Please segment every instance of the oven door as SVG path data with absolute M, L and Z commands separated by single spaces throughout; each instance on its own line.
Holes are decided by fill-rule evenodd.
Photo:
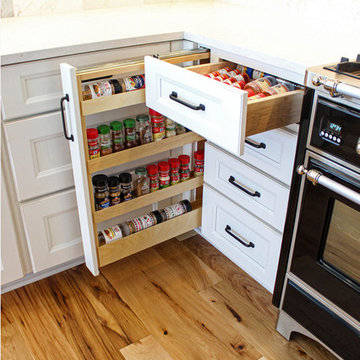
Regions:
M 314 172 L 304 171 L 308 173 L 303 177 L 300 193 L 302 197 L 298 210 L 298 218 L 295 243 L 290 271 L 303 281 L 355 319 L 360 321 L 360 179 L 360 175 L 342 167 L 318 155 L 308 152 L 306 157 L 307 161 L 305 167 Z M 318 180 L 317 186 L 312 184 Z M 320 178 L 318 172 L 322 173 Z

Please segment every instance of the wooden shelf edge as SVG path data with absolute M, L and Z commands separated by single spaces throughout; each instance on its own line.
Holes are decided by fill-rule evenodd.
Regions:
M 98 247 L 99 265 L 101 267 L 105 266 L 111 263 L 133 254 L 170 239 L 188 231 L 195 229 L 201 225 L 202 207 L 197 207 L 190 212 L 172 219 L 119 240 Z
M 82 115 L 86 116 L 102 112 L 121 108 L 126 107 L 133 105 L 145 103 L 145 89 L 141 89 L 132 91 L 118 94 L 110 96 L 100 97 L 96 99 L 86 100 L 81 100 L 80 102 Z
M 95 211 L 93 215 L 95 224 L 101 222 L 141 208 L 166 199 L 190 190 L 195 189 L 203 185 L 203 177 L 194 177 L 186 181 L 152 193 L 147 194 L 105 209 L 99 211 Z
M 153 155 L 188 144 L 199 141 L 204 140 L 200 135 L 192 132 L 187 132 L 187 133 L 164 139 L 160 141 L 142 145 L 129 149 L 124 150 L 95 159 L 87 160 L 88 170 L 90 174 L 99 171 L 129 162 Z

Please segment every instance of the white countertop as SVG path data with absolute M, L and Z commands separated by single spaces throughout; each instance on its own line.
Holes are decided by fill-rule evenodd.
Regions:
M 306 67 L 338 61 L 342 55 L 353 59 L 360 50 L 358 43 L 360 32 L 360 24 L 354 16 L 347 19 L 343 16 L 334 23 L 334 19 L 324 16 L 302 12 L 298 8 L 290 7 L 280 9 L 262 9 L 236 4 L 207 3 L 207 1 L 164 5 L 144 5 L 140 7 L 125 7 L 117 9 L 92 10 L 75 13 L 3 19 L 1 36 L 3 65 L 52 57 L 140 44 L 181 39 L 185 38 L 210 47 L 256 59 L 260 62 L 290 70 L 295 73 L 294 78 L 303 79 Z

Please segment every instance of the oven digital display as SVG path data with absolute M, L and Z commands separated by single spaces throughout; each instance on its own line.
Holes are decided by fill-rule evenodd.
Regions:
M 340 125 L 330 121 L 329 120 L 327 125 L 328 129 L 339 135 L 341 132 L 342 126 L 340 126 Z

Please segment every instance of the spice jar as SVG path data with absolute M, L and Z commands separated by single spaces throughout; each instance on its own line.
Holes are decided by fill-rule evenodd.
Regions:
M 121 122 L 119 121 L 114 121 L 110 123 L 111 133 L 113 152 L 117 152 L 126 148 L 125 147 L 123 132 L 123 126 Z
M 124 120 L 125 134 L 125 142 L 126 148 L 131 148 L 137 146 L 136 136 L 135 121 L 134 119 L 129 118 Z
M 121 202 L 130 200 L 133 198 L 132 189 L 132 175 L 129 173 L 126 172 L 124 173 L 119 174 L 119 179 L 121 191 Z
M 246 91 L 250 90 L 254 93 L 251 96 L 265 91 L 277 83 L 275 77 L 269 76 L 265 76 L 267 77 L 260 78 L 256 80 L 250 82 L 245 85 L 244 90 Z
M 145 87 L 145 75 L 136 75 L 126 78 L 118 79 L 121 86 L 123 92 L 126 92 L 141 89 Z
M 89 128 L 91 129 L 87 129 L 88 150 L 89 154 L 89 159 L 92 159 L 100 157 L 100 147 L 98 135 L 98 130 L 93 128 Z
M 112 153 L 111 139 L 110 136 L 110 127 L 107 125 L 101 125 L 97 127 L 98 133 L 99 131 L 100 150 L 101 156 L 104 156 L 108 154 Z
M 165 221 L 175 217 L 186 213 L 191 211 L 192 209 L 191 203 L 187 200 L 183 200 L 178 203 L 164 208 L 160 211 L 163 221 Z
M 123 237 L 122 230 L 120 226 L 121 225 L 116 225 L 113 227 L 111 227 L 98 232 L 98 236 L 99 244 L 100 245 L 106 244 L 111 242 L 122 238 Z
M 263 92 L 264 96 L 270 96 L 295 90 L 295 85 L 292 84 L 288 82 L 279 82 L 279 83 L 271 87 L 265 91 Z
M 180 161 L 180 181 L 182 182 L 188 180 L 190 177 L 190 168 L 189 170 L 190 157 L 187 155 L 181 155 L 178 157 Z
M 162 189 L 167 187 L 170 186 L 170 167 L 168 162 L 164 161 L 158 163 L 159 171 L 159 188 Z
M 173 137 L 171 136 L 176 136 L 176 123 L 172 120 L 168 118 L 166 118 L 165 123 L 165 134 L 166 138 Z
M 171 158 L 169 159 L 170 169 L 170 184 L 173 185 L 178 184 L 180 181 L 180 160 L 176 158 Z
M 108 178 L 109 191 L 110 205 L 111 206 L 119 204 L 121 202 L 120 189 L 120 185 L 119 178 L 116 176 L 112 176 Z
M 177 123 L 176 124 L 176 135 L 180 135 L 186 133 L 186 128 L 183 126 Z
M 86 84 L 84 87 L 83 94 L 83 100 L 85 100 L 94 99 L 99 97 L 108 96 L 122 92 L 122 88 L 118 80 L 114 79 L 110 80 L 107 80 L 95 82 L 90 84 Z
M 139 134 L 139 144 L 144 144 L 152 142 L 152 131 L 151 122 L 148 114 L 141 114 L 136 116 L 137 126 Z
M 202 176 L 203 176 L 204 172 L 204 150 L 199 150 L 194 152 L 194 175 L 195 177 Z
M 150 180 L 150 191 L 153 192 L 159 190 L 159 170 L 157 165 L 153 164 L 147 166 L 147 173 Z
M 149 193 L 150 191 L 150 180 L 147 176 L 147 172 L 146 168 L 142 167 L 140 167 L 135 169 L 135 173 L 138 177 L 135 182 L 135 195 L 136 197 L 144 195 Z
M 161 114 L 151 109 L 149 109 L 149 115 L 150 113 L 152 127 L 153 139 L 155 141 L 159 141 L 165 138 L 165 117 Z
M 148 214 L 135 218 L 125 223 L 128 225 L 130 231 L 128 232 L 131 234 L 138 232 L 155 225 L 162 222 L 162 217 L 159 211 L 156 210 Z
M 99 174 L 94 176 L 93 175 L 92 182 L 94 189 L 95 210 L 100 210 L 106 208 L 110 206 L 109 191 L 108 184 L 108 180 L 107 176 L 103 174 Z

